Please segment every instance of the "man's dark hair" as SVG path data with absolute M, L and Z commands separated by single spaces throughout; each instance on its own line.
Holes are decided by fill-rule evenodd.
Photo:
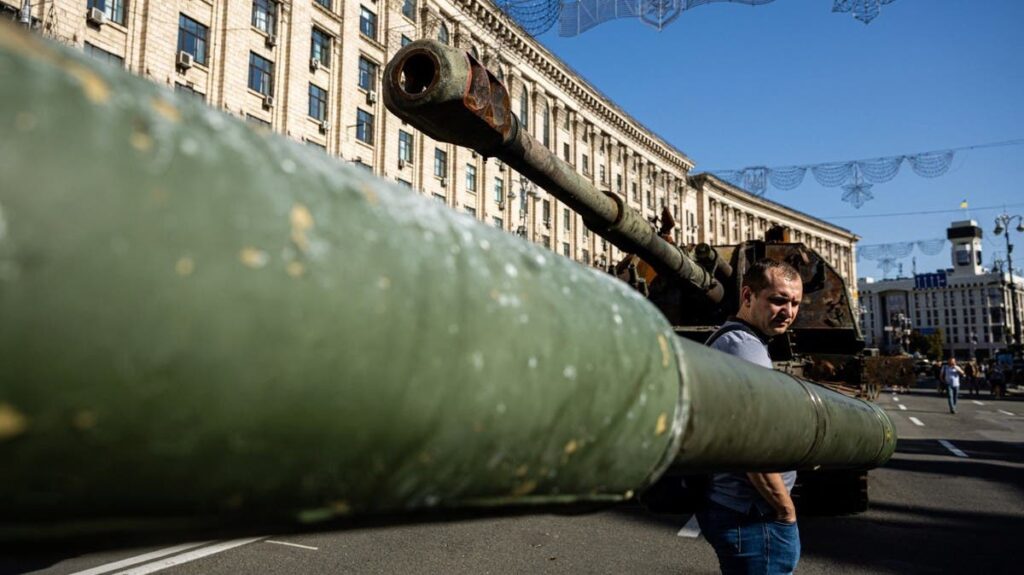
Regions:
M 750 288 L 754 293 L 758 293 L 769 286 L 771 284 L 769 272 L 773 270 L 788 281 L 801 280 L 799 273 L 794 267 L 787 263 L 768 259 L 761 259 L 752 264 L 745 273 L 742 279 L 742 286 Z

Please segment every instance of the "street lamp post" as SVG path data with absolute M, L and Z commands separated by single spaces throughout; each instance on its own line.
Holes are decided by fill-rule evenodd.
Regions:
M 1009 231 L 1010 226 L 1016 219 L 1017 223 L 1016 232 L 1024 232 L 1024 218 L 1020 215 L 1010 215 L 1004 212 L 995 218 L 995 222 L 996 226 L 994 232 L 996 235 L 1003 234 L 1006 242 L 1007 259 L 1009 274 L 1011 307 L 1014 323 L 1014 327 L 1013 344 L 1021 344 L 1021 328 L 1017 305 L 1016 288 L 1013 273 L 1012 254 L 1013 246 L 1010 242 Z

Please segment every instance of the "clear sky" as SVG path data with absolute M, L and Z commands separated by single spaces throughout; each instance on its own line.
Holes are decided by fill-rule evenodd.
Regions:
M 866 26 L 848 14 L 831 13 L 832 0 L 779 0 L 762 6 L 722 3 L 690 9 L 660 32 L 636 20 L 623 19 L 602 24 L 576 37 L 559 38 L 556 27 L 537 38 L 632 116 L 697 162 L 696 171 L 764 165 L 771 167 L 890 156 L 1024 138 L 1024 0 L 898 0 L 883 7 L 880 16 Z M 808 172 L 801 186 L 789 192 L 769 188 L 766 197 L 854 231 L 868 244 L 941 238 L 950 221 L 971 217 L 985 229 L 984 259 L 987 266 L 995 256 L 1005 258 L 1005 241 L 992 235 L 993 220 L 1005 204 L 1010 214 L 1024 214 L 1024 145 L 958 152 L 948 174 L 931 180 L 916 175 L 905 162 L 896 179 L 873 187 L 874 199 L 858 209 L 840 200 L 844 189 L 821 187 Z M 951 266 L 948 249 L 931 258 L 915 250 L 918 273 Z M 1024 268 L 1024 235 L 1011 231 L 1011 240 L 1017 244 L 1015 268 Z M 857 275 L 883 276 L 872 261 L 860 260 Z M 911 257 L 904 259 L 903 275 L 911 274 Z M 968 199 L 969 213 L 958 209 L 962 199 Z M 877 217 L 881 214 L 909 213 L 913 215 Z

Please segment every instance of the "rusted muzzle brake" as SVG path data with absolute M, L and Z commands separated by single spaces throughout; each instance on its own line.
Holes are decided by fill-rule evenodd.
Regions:
M 661 238 L 641 214 L 626 205 L 622 198 L 609 191 L 601 191 L 520 127 L 520 121 L 512 114 L 508 91 L 498 79 L 470 54 L 431 40 L 418 40 L 401 49 L 386 66 L 383 83 L 384 103 L 391 112 L 436 140 L 470 148 L 484 155 L 497 157 L 581 215 L 587 227 L 625 252 L 636 254 L 662 275 L 719 303 L 723 296 L 723 286 L 680 248 Z

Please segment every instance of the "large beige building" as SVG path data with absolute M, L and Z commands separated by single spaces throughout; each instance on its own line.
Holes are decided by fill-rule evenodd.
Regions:
M 796 237 L 822 249 L 843 275 L 855 278 L 852 253 L 856 235 L 754 196 L 709 176 L 689 179 L 694 162 L 617 107 L 486 0 L 34 0 L 27 8 L 35 30 L 219 108 L 365 167 L 378 174 L 586 264 L 606 265 L 621 255 L 604 240 L 587 231 L 578 215 L 495 159 L 486 159 L 467 149 L 433 141 L 385 110 L 379 94 L 382 67 L 403 45 L 417 38 L 434 38 L 474 53 L 509 86 L 514 111 L 535 137 L 599 187 L 623 195 L 627 203 L 652 220 L 666 205 L 677 221 L 679 243 L 725 243 L 759 235 L 770 222 L 797 229 Z M 23 2 L 0 0 L 0 9 L 17 19 Z

